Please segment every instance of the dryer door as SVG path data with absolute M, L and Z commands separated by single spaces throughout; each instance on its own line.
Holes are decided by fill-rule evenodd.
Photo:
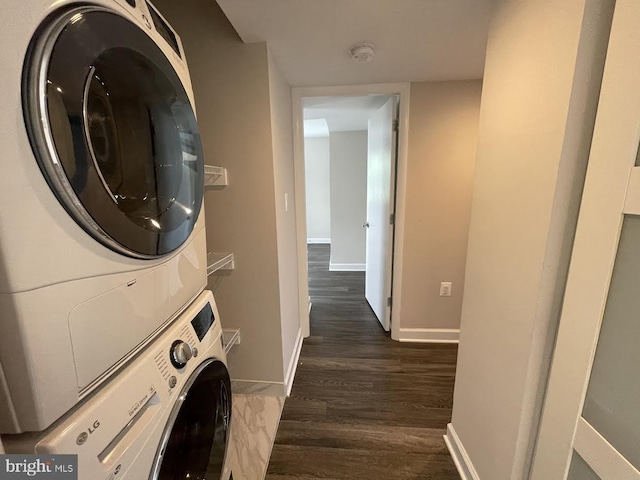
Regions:
M 175 250 L 189 237 L 200 212 L 203 192 L 203 155 L 195 115 L 187 93 L 171 63 L 158 46 L 138 25 L 102 7 L 82 5 L 52 14 L 34 36 L 25 64 L 23 87 L 23 104 L 27 128 L 38 163 L 50 186 L 67 211 L 83 229 L 103 244 L 119 253 L 138 258 L 155 258 Z
M 194 372 L 185 385 L 171 414 L 155 459 L 150 480 L 180 480 L 188 478 L 206 480 L 218 480 L 222 474 L 231 418 L 231 390 L 228 372 L 224 364 L 216 359 L 209 359 Z

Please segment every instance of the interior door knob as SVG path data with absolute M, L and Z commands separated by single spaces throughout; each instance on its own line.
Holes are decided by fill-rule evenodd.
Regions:
M 370 225 L 369 222 L 364 222 L 362 225 L 362 227 L 367 228 L 369 228 Z

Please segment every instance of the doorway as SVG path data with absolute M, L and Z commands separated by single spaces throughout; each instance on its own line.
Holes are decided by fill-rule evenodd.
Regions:
M 318 121 L 332 100 L 340 100 L 343 105 L 355 101 L 352 97 L 359 97 L 372 103 L 379 102 L 376 109 L 381 109 L 385 102 L 391 98 L 399 100 L 399 107 L 387 106 L 388 110 L 398 114 L 399 134 L 389 134 L 389 141 L 397 145 L 397 153 L 389 164 L 389 175 L 394 171 L 391 167 L 395 165 L 396 175 L 389 178 L 389 184 L 392 189 L 389 198 L 395 198 L 395 205 L 390 202 L 382 215 L 389 245 L 383 249 L 387 252 L 383 276 L 372 281 L 367 279 L 370 285 L 382 285 L 376 292 L 376 296 L 368 294 L 367 299 L 383 327 L 387 330 L 391 329 L 391 337 L 397 340 L 399 327 L 395 320 L 400 313 L 392 307 L 393 296 L 398 296 L 401 290 L 400 275 L 402 255 L 401 248 L 393 249 L 394 231 L 396 244 L 401 245 L 403 229 L 407 147 L 408 138 L 406 126 L 408 122 L 409 84 L 387 84 L 383 85 L 365 85 L 338 87 L 294 88 L 293 93 L 294 139 L 296 175 L 296 199 L 304 199 L 305 207 L 297 209 L 299 282 L 302 328 L 304 336 L 309 336 L 309 312 L 311 308 L 308 281 L 307 239 L 325 241 L 330 237 L 332 244 L 336 236 L 334 232 L 308 235 L 308 226 L 306 199 L 307 182 L 305 172 L 305 163 L 304 120 Z M 363 236 L 366 244 L 368 234 L 367 223 L 371 226 L 371 222 L 366 215 L 358 222 L 351 221 L 351 227 L 357 226 L 362 240 Z M 360 250 L 360 255 L 364 251 L 364 261 L 343 262 L 333 261 L 335 265 L 352 263 L 351 268 L 360 268 L 367 263 L 366 248 Z M 303 114 L 309 106 L 317 110 L 315 114 Z M 335 259 L 339 259 L 340 250 L 338 246 Z M 326 130 L 330 132 L 331 128 L 326 120 Z M 367 151 L 372 147 L 367 144 Z M 372 204 L 371 199 L 366 203 Z
M 397 131 L 394 127 L 397 116 L 397 97 L 388 95 L 370 95 L 366 96 L 324 97 L 304 97 L 303 102 L 306 204 L 307 222 L 307 243 L 329 245 L 329 271 L 365 271 L 365 298 L 385 331 L 390 329 L 392 278 L 393 226 L 396 160 L 395 135 Z

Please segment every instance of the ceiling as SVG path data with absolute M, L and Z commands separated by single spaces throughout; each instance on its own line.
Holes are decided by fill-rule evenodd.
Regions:
M 323 117 L 318 119 L 308 119 L 304 120 L 304 137 L 306 138 L 329 137 L 330 131 L 329 133 L 327 122 Z
M 370 115 L 381 107 L 390 97 L 386 95 L 370 95 L 366 96 L 338 97 L 303 97 L 303 113 L 305 132 L 306 137 L 328 136 L 330 132 L 367 130 Z
M 277 63 L 291 86 L 319 86 L 414 81 L 461 80 L 482 78 L 490 12 L 491 0 L 217 0 L 243 41 L 247 43 L 267 41 Z M 354 62 L 348 54 L 348 49 L 358 42 L 374 43 L 376 53 L 373 62 L 363 64 Z

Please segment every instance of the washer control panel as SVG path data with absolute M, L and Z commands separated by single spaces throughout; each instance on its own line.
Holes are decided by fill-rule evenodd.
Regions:
M 173 333 L 166 335 L 167 342 L 153 354 L 153 360 L 165 387 L 161 390 L 170 395 L 178 388 L 191 369 L 192 364 L 198 364 L 193 359 L 197 358 L 202 351 L 206 351 L 210 346 L 219 342 L 221 337 L 221 327 L 216 321 L 217 312 L 213 298 L 204 304 L 196 314 L 188 315 L 192 320 L 184 323 L 177 328 L 173 329 Z

